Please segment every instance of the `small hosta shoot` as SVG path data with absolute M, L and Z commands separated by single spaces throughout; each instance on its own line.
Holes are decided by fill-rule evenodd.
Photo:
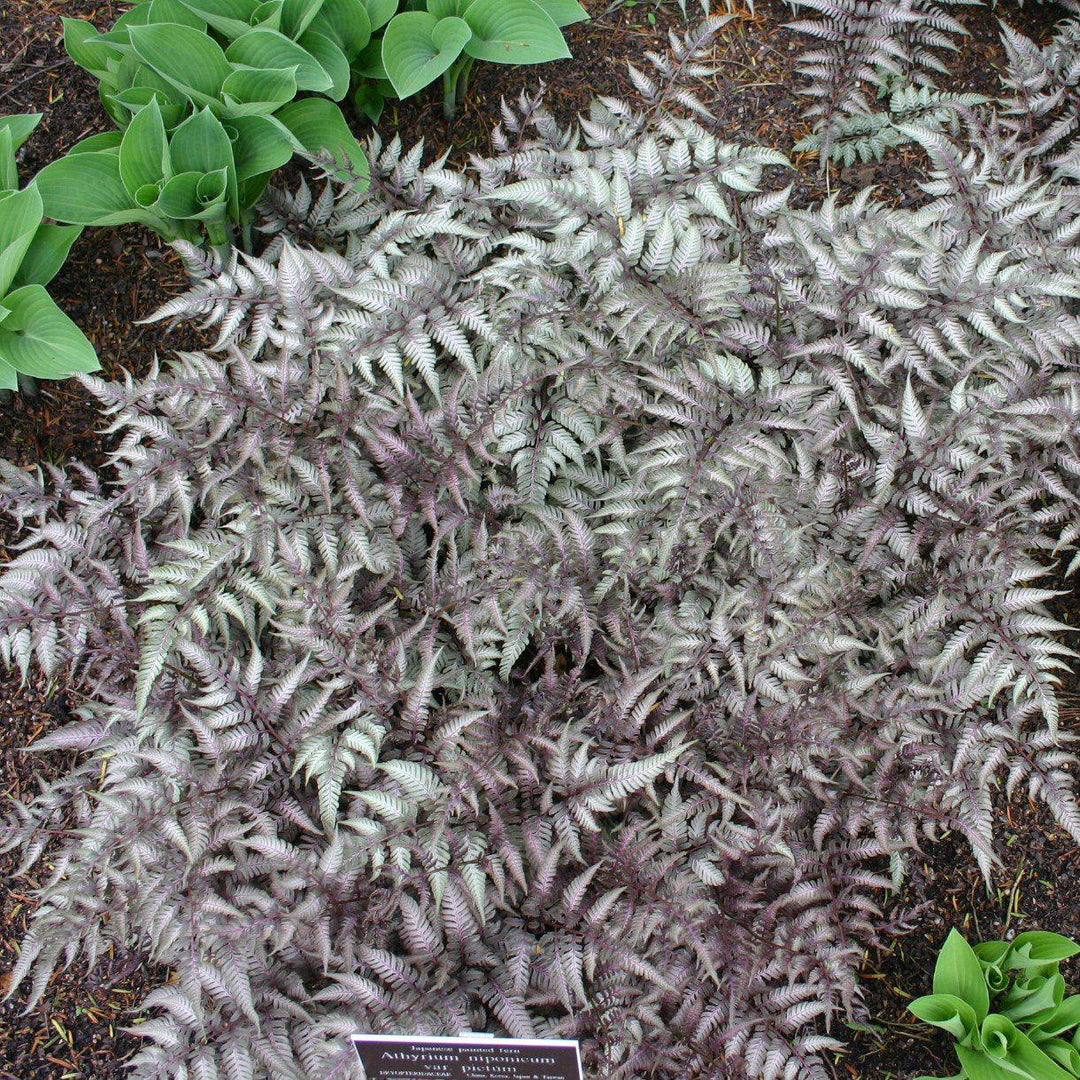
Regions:
M 1060 934 L 1036 931 L 1023 932 L 1010 941 L 994 940 L 971 946 L 955 928 L 945 941 L 935 967 L 932 994 L 914 1000 L 908 1008 L 918 1018 L 951 1036 L 962 1071 L 950 1080 L 1062 1080 L 1080 1077 L 1080 994 L 1069 994 L 1060 964 L 1080 952 L 1080 945 Z

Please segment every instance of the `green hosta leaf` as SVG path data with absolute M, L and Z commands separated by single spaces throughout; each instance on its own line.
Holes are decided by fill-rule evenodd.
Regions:
M 317 31 L 309 30 L 302 35 L 299 42 L 308 53 L 313 56 L 331 79 L 332 84 L 326 95 L 336 101 L 343 99 L 348 91 L 351 80 L 351 71 L 348 59 L 338 44 L 325 35 Z
M 989 1014 L 981 1026 L 982 1053 L 960 1046 L 956 1048 L 957 1055 L 973 1080 L 981 1080 L 982 1075 L 988 1080 L 998 1074 L 987 1071 L 987 1065 L 994 1065 L 1014 1080 L 1018 1074 L 1031 1080 L 1070 1080 L 1070 1076 L 1042 1051 L 1007 1018 L 998 1014 Z
M 107 72 L 109 59 L 116 55 L 115 51 L 100 40 L 101 36 L 95 27 L 89 22 L 74 18 L 65 17 L 62 21 L 64 34 L 64 46 L 69 57 L 79 66 L 99 76 Z
M 385 67 L 382 60 L 382 39 L 375 39 L 353 60 L 352 69 L 355 74 L 370 79 L 389 82 Z
M 240 209 L 232 139 L 221 121 L 207 108 L 190 118 L 177 128 L 170 142 L 170 152 L 174 173 L 188 173 L 209 174 L 225 170 L 228 177 L 227 191 L 229 210 L 234 219 L 239 217 Z
M 10 131 L 0 129 L 0 193 L 17 190 L 19 184 L 17 164 L 12 146 L 12 137 Z
M 110 66 L 116 63 L 123 58 L 130 57 L 137 63 L 138 59 L 130 38 L 129 28 L 121 28 L 119 19 L 112 30 L 98 34 L 91 47 L 100 47 L 106 50 L 105 54 Z M 199 31 L 205 33 L 204 27 Z
M 1037 1022 L 1054 1014 L 1063 1001 L 1065 992 L 1065 982 L 1062 974 L 1058 973 L 1051 976 L 1035 976 L 1028 979 L 1017 979 L 998 1007 L 1000 1012 L 1015 1022 L 1022 1020 Z
M 590 20 L 589 12 L 576 0 L 534 0 L 559 27 L 570 25 L 578 22 Z
M 270 178 L 270 173 L 263 173 L 238 182 L 238 204 L 242 210 L 246 210 L 255 205 L 264 194 Z
M 250 178 L 274 171 L 291 161 L 294 151 L 292 141 L 275 121 L 265 116 L 250 116 L 231 119 L 226 128 L 236 136 L 233 142 L 233 152 L 237 181 L 242 184 Z M 244 209 L 251 204 L 242 197 L 239 202 Z
M 110 131 L 87 137 L 78 143 L 68 151 L 68 157 L 81 154 L 92 153 L 112 153 L 118 158 L 123 137 L 123 133 L 119 131 Z
M 1074 994 L 1064 999 L 1057 1008 L 1049 1015 L 1038 1020 L 1038 1027 L 1042 1034 L 1056 1036 L 1080 1024 L 1080 994 Z
M 197 104 L 206 106 L 217 100 L 223 83 L 232 70 L 229 60 L 218 44 L 205 33 L 194 28 L 177 24 L 157 24 L 131 28 L 129 32 L 132 43 L 140 59 L 162 78 L 185 93 Z
M 396 16 L 387 27 L 382 43 L 382 57 L 387 75 L 399 97 L 405 98 L 424 88 L 450 68 L 461 54 L 472 34 L 469 24 L 459 18 L 439 18 L 427 12 L 406 12 Z
M 227 169 L 223 168 L 213 172 L 204 174 L 189 172 L 172 177 L 163 187 L 154 209 L 163 216 L 173 220 L 204 220 L 223 217 L 227 210 L 229 180 Z
M 1001 969 L 1001 965 L 1008 953 L 1010 946 L 1006 941 L 989 941 L 977 944 L 973 948 L 983 968 L 984 976 L 991 994 L 1001 992 L 1008 984 L 1009 978 Z
M 465 11 L 464 18 L 474 34 L 464 50 L 475 58 L 491 62 L 510 64 L 537 64 L 571 56 L 560 30 L 552 18 L 533 0 L 475 0 Z
M 197 7 L 204 12 L 209 25 L 222 36 L 231 41 L 254 28 L 263 27 L 277 31 L 281 30 L 281 19 L 283 7 L 283 0 L 252 0 L 243 4 L 243 14 L 241 15 L 241 6 L 214 1 L 213 10 L 208 10 L 212 5 L 201 0 Z
M 375 124 L 379 122 L 387 99 L 380 88 L 380 82 L 369 79 L 360 79 L 353 95 L 353 102 L 356 109 L 367 117 Z
M 231 168 L 233 164 L 232 142 L 221 121 L 207 108 L 192 116 L 177 128 L 170 141 L 169 148 L 173 170 L 177 173 L 192 172 L 208 173 L 223 168 Z
M 16 370 L 9 364 L 0 357 L 0 389 L 16 391 L 19 389 L 18 374 Z M 3 318 L 7 310 L 0 306 L 0 326 L 2 326 Z
M 451 17 L 461 17 L 472 0 L 426 0 L 426 11 L 439 19 Z
M 349 128 L 340 110 L 334 103 L 322 98 L 310 98 L 284 106 L 274 117 L 293 134 L 302 149 L 313 155 L 328 151 L 342 167 L 336 175 L 341 182 L 354 182 L 359 178 L 362 182 L 356 186 L 363 189 L 370 174 L 367 158 L 362 148 Z
M 131 87 L 116 94 L 109 95 L 109 101 L 130 114 L 118 125 L 126 129 L 132 117 L 152 101 L 156 101 L 166 130 L 171 131 L 185 119 L 191 110 L 190 102 L 174 87 L 168 86 L 167 90 L 155 87 L 139 85 Z
M 124 186 L 120 176 L 118 152 L 109 150 L 71 154 L 48 165 L 39 173 L 34 182 L 41 195 L 46 216 L 65 223 L 96 226 L 115 225 L 140 221 L 152 224 L 144 209 L 135 205 Z
M 1032 931 L 1020 934 L 1012 941 L 1005 965 L 1011 969 L 1017 969 L 1059 962 L 1080 953 L 1080 945 L 1065 936 L 1049 932 Z
M 130 79 L 113 82 L 102 81 L 99 85 L 99 98 L 103 107 L 111 120 L 121 130 L 125 128 L 136 110 L 121 104 L 117 100 L 117 95 L 131 88 L 132 84 Z M 138 64 L 136 59 L 134 66 L 136 70 L 151 74 L 148 69 Z M 178 93 L 175 88 L 169 87 L 173 92 Z M 190 99 L 184 98 L 185 103 Z
M 119 165 L 121 179 L 130 197 L 134 200 L 136 191 L 147 184 L 156 184 L 171 174 L 169 143 L 159 107 L 155 99 L 134 116 L 123 137 L 120 148 Z
M 62 17 L 63 39 L 65 50 L 70 58 L 79 66 L 89 70 L 102 69 L 104 56 L 91 44 L 98 36 L 99 32 L 93 24 L 86 20 L 70 17 Z
M 152 0 L 144 0 L 144 2 L 138 3 L 121 14 L 113 25 L 113 31 L 137 25 L 141 26 L 153 21 L 173 21 L 171 20 L 155 20 L 152 16 Z
M 0 117 L 0 194 L 17 190 L 19 186 L 16 152 L 29 136 L 40 120 L 42 114 L 31 114 Z
M 371 21 L 362 0 L 326 0 L 308 29 L 322 34 L 337 44 L 350 61 L 370 42 L 372 31 Z
M 979 1050 L 956 1046 L 956 1053 L 964 1070 L 960 1077 L 965 1077 L 969 1080 L 1024 1080 L 1023 1074 L 1018 1075 L 1016 1069 L 1008 1069 L 995 1060 Z
M 331 90 L 334 80 L 315 58 L 298 44 L 279 32 L 259 27 L 233 41 L 225 52 L 228 60 L 235 64 L 240 64 L 263 69 L 294 69 L 298 89 L 321 93 Z
M 281 19 L 282 31 L 293 39 L 298 39 L 308 28 L 323 6 L 324 0 L 284 0 L 283 10 Z
M 284 4 L 284 0 L 264 0 L 256 9 L 251 18 L 251 26 L 261 26 L 280 31 Z
M 255 13 L 261 5 L 259 0 L 181 0 L 185 7 L 225 37 L 231 40 L 250 30 L 255 23 Z
M 152 69 L 139 61 L 137 57 L 132 57 L 131 62 L 133 69 L 128 88 L 137 89 L 144 94 L 148 90 L 154 92 L 160 102 L 169 102 L 182 108 L 185 116 L 196 105 L 190 95 L 158 74 Z M 124 93 L 122 88 L 118 93 Z
M 17 151 L 26 141 L 39 124 L 42 118 L 42 113 L 34 113 L 30 114 L 18 114 L 0 117 L 0 131 L 7 131 L 10 135 L 12 152 Z
M 1048 1038 L 1036 1039 L 1032 1037 L 1033 1041 L 1039 1049 L 1073 1077 L 1080 1076 L 1080 1052 L 1071 1043 L 1059 1038 Z
M 137 190 L 134 197 L 136 203 L 150 211 L 156 204 L 166 181 L 163 180 L 159 182 L 144 185 Z
M 0 197 L 0 298 L 4 297 L 14 281 L 23 259 L 31 245 L 43 217 L 43 204 L 41 196 L 33 184 L 22 191 L 13 192 Z
M 918 1019 L 947 1031 L 959 1042 L 968 1039 L 978 1026 L 978 1020 L 972 1007 L 968 1002 L 954 995 L 945 993 L 937 993 L 918 998 L 909 1004 L 908 1008 Z
M 34 377 L 49 379 L 62 378 L 77 372 L 91 372 L 100 368 L 94 348 L 76 325 L 57 306 L 43 286 L 32 284 L 9 293 L 4 299 L 4 304 L 11 312 L 0 326 L 0 359 L 20 373 Z
M 237 66 L 222 85 L 222 99 L 227 107 L 229 117 L 272 114 L 279 107 L 295 98 L 297 91 L 295 69 L 264 69 Z
M 361 0 L 368 16 L 372 32 L 376 31 L 386 24 L 398 11 L 398 0 Z
M 989 1010 L 989 994 L 981 966 L 975 952 L 963 937 L 953 928 L 942 948 L 936 964 L 933 981 L 933 995 L 946 994 L 960 998 L 969 1004 L 980 1022 L 986 1017 Z
M 12 285 L 18 287 L 33 284 L 46 285 L 53 279 L 65 262 L 72 246 L 82 231 L 82 226 L 73 226 L 42 224 L 38 228 L 17 272 Z
M 206 32 L 206 21 L 191 11 L 182 0 L 153 0 L 146 8 L 147 14 L 143 22 L 147 24 L 154 23 L 172 23 L 190 26 L 202 32 Z
M 980 1030 L 980 1040 L 983 1050 L 991 1057 L 1002 1060 L 1010 1055 L 1017 1041 L 1019 1033 L 1013 1022 L 1006 1017 L 996 1013 L 991 1013 L 982 1022 Z

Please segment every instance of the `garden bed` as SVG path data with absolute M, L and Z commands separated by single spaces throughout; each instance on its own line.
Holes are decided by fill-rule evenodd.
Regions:
M 667 30 L 685 32 L 687 26 L 674 3 L 646 3 L 608 3 L 603 17 L 567 30 L 574 59 L 542 70 L 484 65 L 462 115 L 447 122 L 435 92 L 390 105 L 381 131 L 399 136 L 406 145 L 424 139 L 427 160 L 446 152 L 452 165 L 466 165 L 471 152 L 487 153 L 500 101 L 546 86 L 545 103 L 562 122 L 573 119 L 595 95 L 634 95 L 626 63 L 646 64 L 645 51 L 665 49 Z M 105 376 L 144 372 L 155 353 L 192 346 L 190 338 L 179 340 L 170 325 L 136 326 L 137 321 L 184 287 L 185 277 L 176 255 L 147 230 L 129 227 L 106 234 L 88 232 L 79 241 L 51 291 L 96 345 Z M 0 113 L 42 112 L 45 118 L 21 154 L 22 173 L 29 176 L 84 137 L 108 129 L 92 77 L 66 59 L 61 36 L 60 17 L 86 18 L 103 27 L 111 24 L 126 5 L 94 0 L 10 0 L 1 14 Z M 742 7 L 720 37 L 720 75 L 700 90 L 702 99 L 714 112 L 720 137 L 761 143 L 786 152 L 807 131 L 794 63 L 806 40 L 784 27 L 792 13 L 780 0 L 763 0 L 752 13 Z M 48 384 L 39 402 L 19 398 L 0 435 L 0 454 L 18 462 L 82 460 L 100 462 L 103 444 L 97 410 L 77 384 Z M 1008 2 L 965 12 L 970 42 L 952 65 L 958 89 L 992 93 L 1003 60 L 997 18 L 1039 41 L 1047 38 L 1055 22 L 1053 5 Z M 900 206 L 916 200 L 920 161 L 913 153 L 905 163 L 891 160 L 837 170 L 841 191 L 878 183 L 881 197 Z M 814 161 L 807 156 L 796 179 L 798 203 L 822 198 L 825 188 Z M 367 121 L 354 118 L 359 135 L 371 128 Z M 791 176 L 779 175 L 775 182 L 791 183 Z
M 870 959 L 864 977 L 869 1023 L 835 1061 L 837 1075 L 867 1080 L 953 1069 L 927 1038 L 903 1026 L 905 1002 L 926 990 L 935 951 L 950 925 L 984 938 L 1023 925 L 1075 935 L 1080 926 L 1080 888 L 1067 872 L 1077 855 L 1075 844 L 1052 824 L 1046 812 L 1020 799 L 1000 808 L 1002 865 L 988 896 L 962 840 L 949 836 L 916 860 L 895 916 L 913 931 Z M 177 333 L 169 324 L 135 324 L 187 284 L 178 256 L 142 229 L 85 233 L 50 292 L 94 342 L 107 377 L 147 371 L 155 355 L 199 344 L 189 326 Z M 0 1012 L 0 1078 L 120 1076 L 135 1041 L 119 1032 L 126 1005 L 143 994 L 153 980 L 124 957 L 109 957 L 89 981 L 77 970 L 56 976 L 44 1003 L 28 1016 L 18 1015 L 18 996 Z M 0 20 L 0 112 L 44 111 L 46 119 L 26 149 L 22 166 L 25 177 L 83 137 L 105 128 L 91 78 L 65 60 L 59 37 L 59 16 L 80 15 L 104 27 L 123 9 L 120 4 L 10 0 Z M 759 142 L 786 152 L 805 129 L 793 63 L 805 43 L 783 27 L 790 9 L 771 1 L 739 14 L 720 34 L 717 59 L 724 74 L 700 88 L 702 99 L 716 114 L 722 137 Z M 647 49 L 663 48 L 666 29 L 684 29 L 677 8 L 645 3 L 612 5 L 598 19 L 567 32 L 575 59 L 543 70 L 549 104 L 560 119 L 568 120 L 596 94 L 633 95 L 624 63 L 641 63 Z M 94 401 L 75 383 L 44 384 L 37 399 L 17 398 L 0 433 L 0 455 L 23 465 L 76 459 L 100 465 L 112 445 Z M 500 98 L 535 88 L 536 71 L 485 65 L 465 113 L 452 123 L 443 120 L 434 93 L 388 109 L 379 130 L 398 135 L 406 145 L 423 137 L 429 159 L 447 151 L 455 164 L 465 165 L 471 152 L 486 153 Z M 3 792 L 17 797 L 32 787 L 40 764 L 20 749 L 69 715 L 67 698 L 8 679 L 0 696 Z M 963 13 L 972 38 L 954 67 L 958 86 L 978 92 L 991 91 L 1002 56 L 995 22 L 999 16 L 1038 41 L 1046 38 L 1055 21 L 1046 6 L 1008 4 Z M 885 201 L 901 206 L 914 202 L 914 186 L 922 175 L 920 155 L 912 152 L 884 163 L 838 170 L 833 183 L 853 191 L 876 182 Z M 4 919 L 2 963 L 9 967 L 25 928 L 35 878 L 10 880 L 0 910 Z M 797 180 L 797 202 L 809 205 L 825 193 L 815 162 L 805 159 Z M 1066 707 L 1062 727 L 1073 726 L 1078 716 Z M 6 876 L 15 864 L 10 856 L 2 866 Z

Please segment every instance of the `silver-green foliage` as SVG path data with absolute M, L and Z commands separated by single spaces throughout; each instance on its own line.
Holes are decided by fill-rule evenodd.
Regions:
M 913 141 L 909 128 L 949 131 L 954 136 L 967 124 L 983 130 L 982 138 L 1006 140 L 1013 165 L 1036 161 L 1055 170 L 1056 178 L 1080 179 L 1080 152 L 1076 138 L 1080 117 L 1080 23 L 1074 5 L 1063 4 L 1072 14 L 1060 23 L 1051 42 L 1041 46 L 1002 22 L 1002 37 L 1008 60 L 1001 75 L 1006 90 L 997 103 L 1003 114 L 1001 124 L 974 121 L 974 112 L 988 100 L 981 95 L 937 87 L 935 79 L 950 74 L 944 58 L 957 48 L 954 37 L 967 33 L 962 24 L 931 0 L 795 0 L 796 4 L 814 9 L 820 17 L 790 24 L 819 41 L 817 48 L 800 56 L 800 72 L 809 79 L 803 91 L 815 101 L 808 112 L 814 129 L 796 144 L 795 150 L 816 152 L 824 169 L 829 160 L 847 165 L 881 159 L 893 148 Z
M 1008 27 L 1003 25 L 1003 39 L 1009 62 L 1004 73 L 1006 92 L 1004 100 L 1005 126 L 1012 134 L 1019 156 L 1024 158 L 1047 159 L 1058 177 L 1080 182 L 1080 17 L 1070 17 L 1059 24 L 1051 41 L 1043 47 Z
M 903 125 L 916 124 L 933 128 L 945 128 L 956 134 L 961 128 L 959 112 L 989 102 L 985 96 L 971 93 L 948 93 L 928 87 L 908 84 L 880 95 L 888 107 L 847 114 L 831 127 L 819 127 L 795 144 L 794 149 L 799 152 L 811 151 L 822 155 L 827 150 L 833 161 L 847 165 L 881 160 L 888 151 L 911 141 L 903 130 Z
M 889 148 L 904 141 L 879 102 L 886 100 L 902 112 L 922 107 L 927 115 L 937 114 L 940 123 L 951 119 L 950 101 L 961 107 L 967 94 L 956 96 L 936 88 L 935 79 L 949 75 L 944 57 L 958 48 L 954 39 L 967 33 L 962 24 L 946 9 L 966 0 L 801 0 L 792 0 L 794 7 L 813 10 L 819 17 L 799 20 L 789 26 L 815 39 L 815 47 L 799 57 L 799 72 L 808 79 L 803 92 L 813 100 L 806 114 L 814 125 L 812 134 L 803 142 L 803 148 L 817 151 L 824 169 L 829 159 L 849 164 L 858 156 L 880 158 Z M 894 93 L 922 89 L 930 92 L 905 102 L 896 102 Z
M 1080 819 L 1057 722 L 1055 684 L 1067 654 L 1047 609 L 1049 565 L 1076 541 L 1080 490 L 1080 223 L 1071 189 L 1027 174 L 1006 156 L 917 130 L 935 167 L 927 202 L 915 212 L 886 210 L 868 196 L 800 211 L 761 181 L 777 154 L 721 144 L 695 123 L 656 116 L 653 128 L 610 100 L 573 135 L 535 114 L 535 139 L 459 175 L 394 146 L 377 151 L 369 192 L 280 199 L 268 252 L 216 265 L 191 250 L 195 289 L 163 310 L 218 325 L 217 346 L 125 384 L 91 383 L 123 437 L 108 482 L 80 471 L 41 480 L 5 465 L 2 503 L 31 536 L 0 581 L 0 643 L 9 658 L 80 690 L 79 718 L 37 748 L 78 752 L 77 763 L 14 812 L 6 838 L 30 866 L 49 850 L 41 903 L 15 972 L 40 994 L 54 965 L 129 947 L 176 974 L 145 999 L 138 1077 L 317 1078 L 348 1070 L 348 1030 L 486 1031 L 580 1037 L 593 1077 L 825 1079 L 826 1021 L 857 1000 L 856 971 L 879 922 L 883 856 L 897 877 L 921 833 L 959 829 L 990 867 L 994 784 L 1029 788 L 1079 838 Z

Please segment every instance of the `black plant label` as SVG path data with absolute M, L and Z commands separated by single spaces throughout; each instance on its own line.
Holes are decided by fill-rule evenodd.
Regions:
M 480 1036 L 448 1037 L 357 1035 L 352 1038 L 363 1068 L 365 1080 L 583 1080 L 578 1042 L 574 1041 L 500 1039 Z

